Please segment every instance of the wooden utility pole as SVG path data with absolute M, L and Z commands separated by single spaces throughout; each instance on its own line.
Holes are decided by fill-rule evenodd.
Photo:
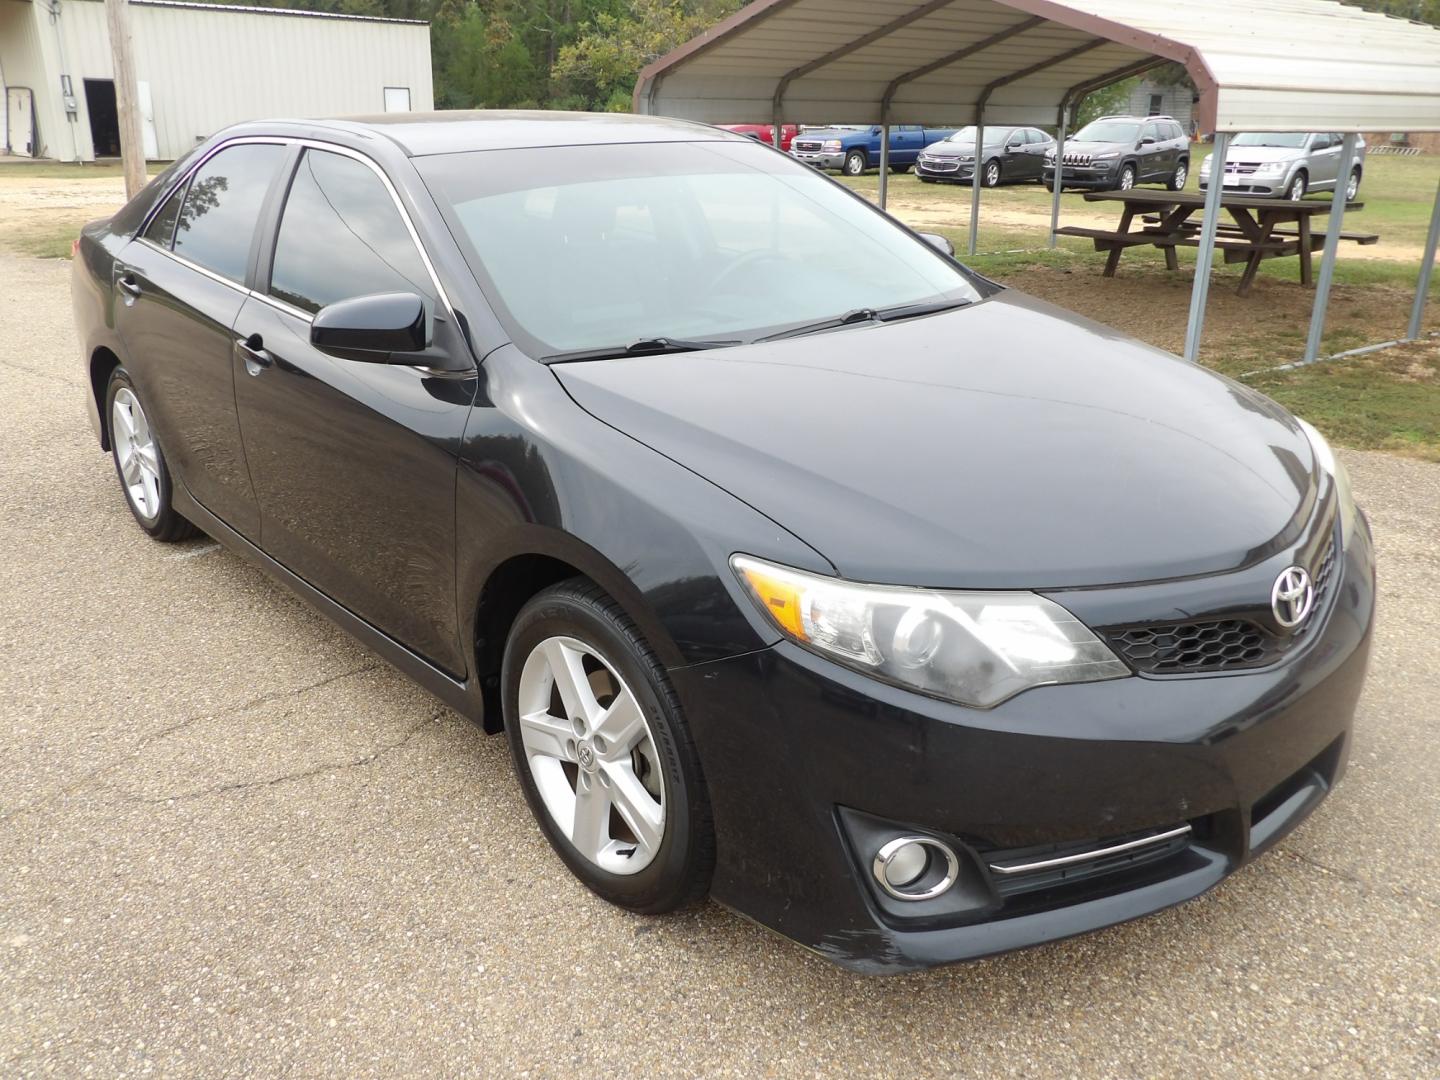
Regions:
M 128 0 L 105 0 L 108 30 L 111 48 L 122 161 L 127 197 L 133 197 L 147 182 L 144 151 L 142 120 L 140 111 L 128 6 Z

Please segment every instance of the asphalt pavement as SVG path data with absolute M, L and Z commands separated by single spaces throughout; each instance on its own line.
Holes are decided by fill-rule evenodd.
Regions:
M 1382 563 L 1380 623 L 1348 778 L 1314 816 L 1274 851 L 1195 902 L 1121 927 L 979 963 L 886 980 L 854 976 L 714 905 L 659 920 L 622 914 L 583 890 L 546 846 L 512 777 L 504 740 L 484 736 L 246 563 L 206 540 L 160 546 L 139 532 L 87 427 L 68 296 L 68 263 L 0 256 L 0 1076 L 275 1076 L 463 1075 L 1149 1077 L 1440 1077 L 1440 466 L 1379 454 L 1343 453 L 1376 531 Z

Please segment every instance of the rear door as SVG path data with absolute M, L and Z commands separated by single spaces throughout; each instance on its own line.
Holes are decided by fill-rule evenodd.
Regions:
M 278 231 L 260 255 L 255 297 L 246 302 L 233 333 L 238 411 L 262 519 L 262 545 L 271 556 L 313 586 L 437 666 L 458 675 L 466 669 L 465 651 L 456 636 L 454 503 L 456 458 L 476 386 L 474 372 L 457 376 L 414 367 L 339 359 L 316 350 L 310 343 L 311 320 L 320 309 L 339 300 L 386 292 L 418 293 L 428 308 L 434 345 L 451 356 L 468 357 L 468 351 L 387 179 L 369 160 L 337 149 L 306 148 L 297 164 L 278 216 Z
M 247 142 L 228 145 L 205 160 L 187 183 L 176 190 L 116 262 L 117 330 L 126 350 L 126 361 L 171 468 L 195 500 L 237 531 L 253 539 L 259 535 L 259 514 L 237 421 L 231 352 L 233 326 L 247 296 L 246 283 L 263 205 L 279 177 L 288 148 L 277 143 Z

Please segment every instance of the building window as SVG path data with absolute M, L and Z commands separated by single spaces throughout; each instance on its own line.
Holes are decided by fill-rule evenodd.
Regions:
M 411 95 L 409 87 L 385 87 L 383 93 L 383 106 L 386 113 L 411 111 Z
M 1163 94 L 1151 94 L 1149 100 L 1149 106 L 1147 115 L 1157 115 L 1161 113 L 1163 108 Z

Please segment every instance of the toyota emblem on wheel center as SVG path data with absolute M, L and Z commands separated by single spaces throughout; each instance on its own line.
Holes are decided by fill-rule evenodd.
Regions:
M 1303 567 L 1291 566 L 1280 573 L 1272 588 L 1272 610 L 1278 624 L 1285 629 L 1291 629 L 1299 625 L 1310 613 L 1314 599 L 1314 589 L 1310 575 Z

